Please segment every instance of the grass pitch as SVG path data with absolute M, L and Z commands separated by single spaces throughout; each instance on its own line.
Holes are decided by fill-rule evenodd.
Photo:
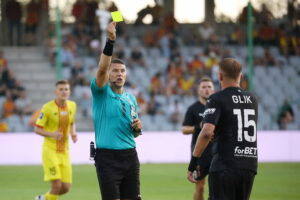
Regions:
M 143 164 L 141 167 L 141 188 L 143 200 L 191 200 L 194 186 L 186 180 L 186 172 L 187 164 Z M 300 200 L 300 163 L 259 163 L 259 170 L 254 183 L 253 191 L 251 197 L 252 200 Z M 49 183 L 42 182 L 43 175 L 41 166 L 0 166 L 0 200 L 30 200 L 34 199 L 35 195 L 45 193 L 49 188 Z M 97 181 L 95 169 L 93 165 L 75 165 L 73 168 L 73 185 L 72 190 L 68 194 L 61 197 L 62 200 L 101 200 Z M 207 197 L 207 189 L 206 194 Z

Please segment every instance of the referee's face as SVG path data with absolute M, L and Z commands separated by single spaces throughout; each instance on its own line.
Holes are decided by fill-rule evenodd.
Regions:
M 201 82 L 198 88 L 198 95 L 203 98 L 206 99 L 208 99 L 209 96 L 214 93 L 214 87 L 212 82 L 210 81 L 205 81 Z
M 115 87 L 119 88 L 124 86 L 126 79 L 126 68 L 124 64 L 114 63 L 110 65 L 109 77 L 110 83 Z

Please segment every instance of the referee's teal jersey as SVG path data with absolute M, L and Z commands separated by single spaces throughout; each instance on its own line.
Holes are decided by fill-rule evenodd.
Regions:
M 136 146 L 134 138 L 134 133 L 131 125 L 134 118 L 137 118 L 138 108 L 135 96 L 129 94 L 124 91 L 122 94 L 118 94 L 113 91 L 108 83 L 102 88 L 98 87 L 96 83 L 96 78 L 94 78 L 91 83 L 90 87 L 92 92 L 92 107 L 94 123 L 95 134 L 96 148 L 113 149 L 128 149 L 135 148 Z

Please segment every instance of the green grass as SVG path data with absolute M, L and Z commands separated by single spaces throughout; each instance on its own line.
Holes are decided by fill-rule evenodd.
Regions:
M 141 184 L 142 196 L 144 200 L 191 200 L 194 186 L 186 180 L 186 172 L 187 164 L 146 164 L 141 166 Z M 259 170 L 255 180 L 253 191 L 251 197 L 252 200 L 300 200 L 300 163 L 260 163 Z M 41 166 L 0 166 L 0 200 L 33 200 L 35 195 L 44 193 L 49 187 L 50 184 L 42 181 L 43 175 Z M 74 165 L 73 170 L 74 177 L 73 186 L 71 192 L 66 195 L 61 197 L 62 200 L 100 200 L 100 195 L 94 167 L 93 165 Z

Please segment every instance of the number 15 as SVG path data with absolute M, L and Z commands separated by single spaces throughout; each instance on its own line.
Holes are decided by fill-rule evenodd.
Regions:
M 255 110 L 253 109 L 245 109 L 243 110 L 244 114 L 244 125 L 243 122 L 242 117 L 242 113 L 241 109 L 233 109 L 234 116 L 235 115 L 237 115 L 238 127 L 238 141 L 243 141 L 243 134 L 246 141 L 251 142 L 255 142 L 256 140 L 257 133 L 256 132 L 256 124 L 254 120 L 250 120 L 248 119 L 249 115 L 255 115 Z M 243 132 L 243 128 L 247 128 L 251 126 L 253 126 L 253 132 L 254 132 L 253 136 L 250 136 L 248 132 L 249 131 L 244 130 Z

